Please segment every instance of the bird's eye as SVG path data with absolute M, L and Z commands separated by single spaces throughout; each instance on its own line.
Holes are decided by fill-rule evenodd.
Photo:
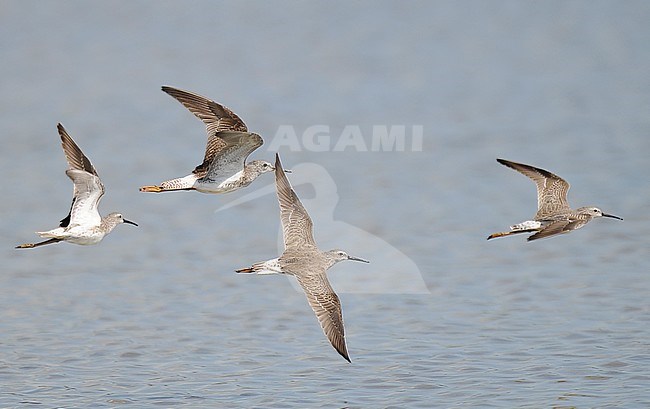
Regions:
M 593 212 L 596 213 L 598 212 L 598 209 L 593 209 Z

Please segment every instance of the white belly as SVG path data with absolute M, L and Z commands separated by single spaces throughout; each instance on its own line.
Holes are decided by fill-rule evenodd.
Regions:
M 218 183 L 212 182 L 207 183 L 202 181 L 197 181 L 195 184 L 195 190 L 205 193 L 224 193 L 232 191 L 240 188 L 245 186 L 246 184 L 243 183 L 243 170 L 234 174 L 230 177 Z
M 48 238 L 57 238 L 72 243 L 82 245 L 92 245 L 101 241 L 106 234 L 98 228 L 94 227 L 89 228 L 85 226 L 76 226 L 67 230 L 63 228 L 58 228 L 44 232 L 37 232 L 41 237 Z

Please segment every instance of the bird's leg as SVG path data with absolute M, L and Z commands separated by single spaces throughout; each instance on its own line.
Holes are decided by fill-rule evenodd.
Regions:
M 511 235 L 515 234 L 524 233 L 536 232 L 539 230 L 537 229 L 525 229 L 521 230 L 514 230 L 507 232 L 499 232 L 491 234 L 487 239 L 488 240 L 492 239 Z
M 20 245 L 15 247 L 16 249 L 27 248 L 34 248 L 45 245 L 50 244 L 57 243 L 63 240 L 64 239 L 52 238 L 45 241 L 40 242 L 36 243 L 28 243 Z

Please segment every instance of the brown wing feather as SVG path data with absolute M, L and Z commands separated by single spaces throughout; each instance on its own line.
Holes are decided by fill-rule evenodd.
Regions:
M 193 173 L 200 177 L 205 176 L 208 170 L 210 164 L 216 155 L 220 152 L 227 148 L 227 143 L 217 136 L 215 135 L 208 139 L 208 140 L 204 157 L 203 162 L 194 169 Z
M 225 106 L 207 98 L 197 94 L 167 86 L 163 86 L 162 90 L 173 97 L 183 105 L 198 118 L 205 123 L 209 135 L 214 134 L 215 132 L 232 130 L 246 132 L 247 128 L 244 122 L 231 110 Z
M 498 162 L 519 172 L 533 180 L 537 186 L 538 204 L 538 210 L 535 219 L 540 220 L 552 215 L 563 212 L 569 211 L 570 207 L 567 201 L 567 194 L 570 187 L 569 183 L 560 177 L 543 169 L 524 164 L 509 161 L 502 159 L 497 159 Z
M 313 225 L 312 220 L 292 188 L 285 174 L 278 154 L 276 154 L 275 169 L 276 183 L 276 187 L 281 213 L 281 220 L 283 229 L 285 248 L 299 248 L 305 245 L 311 245 L 315 246 L 315 241 L 313 237 Z
M 205 176 L 209 165 L 216 154 L 228 146 L 217 134 L 224 131 L 236 131 L 247 132 L 247 128 L 244 122 L 235 113 L 225 106 L 202 96 L 197 94 L 167 86 L 163 86 L 162 90 L 174 98 L 184 106 L 205 124 L 207 136 L 207 144 L 203 162 L 192 171 L 200 177 Z
M 89 160 L 74 141 L 69 135 L 61 123 L 57 124 L 57 129 L 61 139 L 63 150 L 70 168 L 73 169 L 82 170 L 92 174 L 98 176 L 97 172 Z
M 213 182 L 218 183 L 227 179 L 243 169 L 247 158 L 253 151 L 263 144 L 263 140 L 258 134 L 246 132 L 232 131 L 224 131 L 218 133 L 220 139 L 225 143 L 225 147 L 222 148 L 209 163 L 200 165 L 197 169 L 207 167 L 207 172 L 204 176 Z
M 324 332 L 331 344 L 337 351 L 342 356 L 350 363 L 350 360 L 345 341 L 344 328 L 340 301 L 337 295 L 333 290 L 326 277 L 325 271 L 305 276 L 297 276 L 298 281 L 305 292 L 308 302 L 316 315 Z
M 531 241 L 539 239 L 546 238 L 556 235 L 565 233 L 571 230 L 566 228 L 572 222 L 568 220 L 560 220 L 550 223 L 544 227 L 536 233 L 528 237 L 526 241 Z

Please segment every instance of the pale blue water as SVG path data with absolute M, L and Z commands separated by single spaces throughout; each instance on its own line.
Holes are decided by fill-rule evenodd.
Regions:
M 145 2 L 51 2 L 7 1 L 0 2 L 0 137 L 2 141 L 0 319 L 0 408 L 175 407 L 482 407 L 650 407 L 650 177 L 650 4 L 643 2 L 423 2 L 419 3 Z M 199 92 L 229 106 L 267 141 L 253 156 L 270 160 L 277 146 L 314 220 L 317 240 L 323 248 L 340 247 L 372 261 L 370 265 L 344 263 L 329 271 L 342 302 L 352 364 L 347 363 L 329 346 L 304 298 L 285 277 L 236 275 L 233 270 L 278 255 L 279 210 L 273 193 L 215 212 L 229 203 L 263 191 L 274 179 L 267 174 L 246 190 L 222 196 L 187 193 L 141 195 L 136 188 L 186 173 L 199 163 L 205 137 L 200 122 L 159 89 L 164 84 Z M 96 166 L 107 188 L 101 212 L 118 210 L 141 227 L 119 226 L 101 245 L 90 247 L 63 244 L 27 251 L 13 250 L 14 245 L 38 239 L 32 232 L 54 227 L 68 210 L 71 188 L 55 127 L 60 120 Z M 494 160 L 499 157 L 537 165 L 565 177 L 574 186 L 568 195 L 573 206 L 596 205 L 626 220 L 600 219 L 569 235 L 531 244 L 521 237 L 486 242 L 485 236 L 534 215 L 534 184 Z M 412 125 L 423 127 L 423 151 L 359 152 L 359 139 L 371 149 L 374 126 L 406 125 L 410 147 Z M 306 149 L 303 133 L 314 125 L 326 125 L 331 144 L 322 152 Z M 296 152 L 279 140 L 292 128 L 300 145 Z M 333 150 L 351 131 L 358 149 Z

